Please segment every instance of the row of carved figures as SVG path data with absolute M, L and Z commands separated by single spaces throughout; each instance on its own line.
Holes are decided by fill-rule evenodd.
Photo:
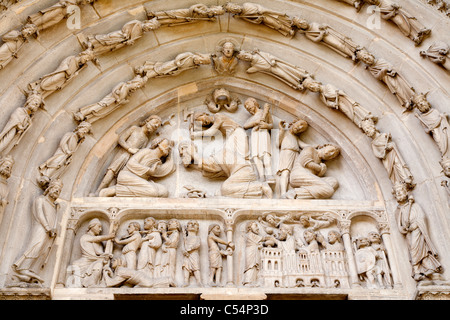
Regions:
M 172 26 L 201 21 L 215 21 L 216 16 L 222 15 L 227 12 L 231 14 L 236 18 L 255 24 L 262 24 L 281 33 L 282 35 L 292 37 L 298 30 L 316 43 L 327 37 L 328 33 L 333 33 L 333 29 L 327 26 L 314 23 L 307 27 L 298 23 L 301 20 L 297 17 L 290 17 L 286 14 L 275 11 L 254 3 L 245 3 L 241 4 L 227 3 L 226 5 L 208 7 L 203 4 L 197 4 L 185 9 L 168 10 L 157 12 L 148 12 L 147 19 L 140 28 L 125 26 L 121 31 L 110 33 L 116 37 L 111 43 L 111 37 L 97 36 L 88 36 L 86 44 L 92 45 L 96 54 L 100 54 L 117 49 L 126 45 L 132 45 L 136 39 L 140 38 L 143 32 L 156 29 L 162 26 Z M 13 58 L 17 58 L 17 53 L 30 36 L 37 36 L 38 32 L 47 29 L 74 14 L 67 9 L 72 5 L 91 4 L 96 0 L 61 0 L 52 6 L 28 17 L 27 24 L 23 26 L 21 30 L 10 31 L 3 39 L 5 45 L 4 52 L 5 56 L 0 64 L 3 67 L 10 62 Z M 360 9 L 364 3 L 378 6 L 383 19 L 390 21 L 398 27 L 405 36 L 411 38 L 418 46 L 432 31 L 425 27 L 399 5 L 386 0 L 340 0 L 348 3 Z M 341 43 L 345 46 L 353 42 L 345 36 L 343 40 L 349 43 Z M 9 59 L 7 50 L 11 52 Z
M 136 90 L 143 87 L 150 78 L 177 74 L 182 71 L 197 67 L 202 64 L 209 64 L 211 57 L 216 72 L 233 74 L 239 60 L 249 61 L 252 67 L 247 70 L 249 74 L 260 72 L 269 74 L 298 90 L 304 90 L 306 86 L 311 92 L 319 92 L 327 106 L 340 109 L 360 127 L 361 119 L 353 119 L 355 115 L 350 104 L 357 104 L 341 91 L 337 91 L 332 85 L 311 84 L 308 88 L 305 80 L 310 80 L 311 76 L 306 70 L 292 65 L 269 54 L 257 51 L 250 52 L 237 50 L 233 42 L 226 42 L 223 46 L 220 54 L 204 55 L 196 55 L 189 53 L 182 54 L 172 61 L 161 63 L 149 62 L 136 69 L 137 76 L 129 81 L 119 83 L 110 94 L 97 103 L 80 109 L 74 116 L 77 121 L 87 120 L 91 123 L 109 114 L 119 106 L 127 102 L 127 97 Z M 161 20 L 169 25 L 183 22 L 190 23 L 198 20 L 187 19 L 192 12 L 212 18 L 220 10 L 215 7 L 209 8 L 203 5 L 195 5 L 185 12 L 182 16 L 177 10 L 152 13 L 153 19 L 142 22 L 135 20 L 128 22 L 121 30 L 104 35 L 88 36 L 84 42 L 86 50 L 75 56 L 67 57 L 55 71 L 30 84 L 28 96 L 26 104 L 12 115 L 12 123 L 8 122 L 0 136 L 0 150 L 3 154 L 7 153 L 15 146 L 31 124 L 31 118 L 40 107 L 44 107 L 44 99 L 49 95 L 63 88 L 71 80 L 79 74 L 89 61 L 95 61 L 97 55 L 117 49 L 125 45 L 131 45 L 142 36 L 143 32 L 155 28 Z M 447 131 L 447 116 L 432 108 L 426 98 L 426 94 L 418 94 L 410 84 L 385 60 L 376 58 L 365 49 L 354 43 L 347 37 L 328 26 L 311 23 L 296 17 L 291 20 L 311 40 L 322 43 L 345 56 L 349 57 L 356 61 L 362 61 L 374 77 L 383 82 L 398 99 L 406 110 L 419 109 L 418 116 L 424 119 L 423 123 L 426 131 L 432 134 L 442 154 L 441 164 L 445 174 L 449 175 L 448 136 L 442 135 Z M 164 19 L 176 19 L 169 22 Z M 438 48 L 437 52 L 445 52 Z
M 63 184 L 58 180 L 50 182 L 44 194 L 36 198 L 30 212 L 34 221 L 26 249 L 12 266 L 14 280 L 9 286 L 26 286 L 41 285 L 44 281 L 40 275 L 49 260 L 57 236 L 58 214 L 58 200 Z M 332 216 L 324 214 L 317 217 L 303 215 L 299 216 L 291 215 L 278 216 L 269 214 L 247 224 L 248 237 L 246 241 L 246 265 L 243 277 L 245 283 L 255 283 L 260 271 L 259 256 L 261 244 L 270 247 L 286 248 L 288 235 L 292 235 L 292 224 L 299 224 L 304 228 L 302 249 L 311 248 L 311 240 L 317 240 L 326 248 L 336 248 L 335 240 L 339 237 L 329 237 L 326 246 L 316 232 L 318 229 L 331 227 L 335 221 Z M 399 204 L 395 214 L 397 227 L 405 237 L 412 268 L 412 277 L 417 281 L 426 280 L 440 280 L 439 274 L 443 271 L 437 251 L 431 239 L 428 229 L 426 215 L 421 206 L 414 201 L 404 184 L 394 187 L 394 195 Z M 88 275 L 97 274 L 94 278 L 100 281 L 103 274 L 115 279 L 112 283 L 121 284 L 128 279 L 139 279 L 138 273 L 132 268 L 124 269 L 116 279 L 114 273 L 103 269 L 110 260 L 114 243 L 125 246 L 122 251 L 124 257 L 117 260 L 116 268 L 128 260 L 128 267 L 136 265 L 136 250 L 143 244 L 140 225 L 131 222 L 127 229 L 128 235 L 124 237 L 116 237 L 117 224 L 113 223 L 110 228 L 110 234 L 101 236 L 97 218 L 90 223 L 87 236 L 86 245 L 80 244 L 84 255 L 78 263 L 87 267 Z M 372 249 L 366 249 L 368 242 L 354 239 L 356 244 L 355 255 L 364 261 L 357 262 L 348 260 L 348 270 L 351 284 L 358 283 L 360 276 L 371 286 L 377 285 L 381 287 L 392 282 L 387 278 L 381 282 L 387 276 L 386 269 L 378 268 L 366 261 L 376 261 L 379 257 Z M 220 228 L 211 227 L 209 232 L 214 238 L 211 243 L 215 240 L 219 253 L 215 252 L 216 261 L 221 261 L 219 257 L 231 255 L 235 247 L 230 236 L 225 240 L 218 239 Z M 167 232 L 160 233 L 168 245 L 172 236 L 180 239 L 180 223 L 171 219 L 167 226 Z M 350 258 L 353 246 L 349 238 L 350 224 L 339 220 L 340 230 L 343 236 L 345 250 Z M 163 280 L 166 285 L 173 279 L 173 264 L 170 271 Z M 147 225 L 157 226 L 155 221 L 149 218 L 144 225 L 144 230 L 151 230 Z M 395 267 L 391 270 L 394 283 L 398 283 L 398 275 Z M 389 234 L 385 223 L 380 223 L 380 229 L 384 235 Z M 115 239 L 107 244 L 108 250 L 102 249 L 102 242 Z M 176 251 L 176 246 L 172 255 L 166 252 L 167 264 Z M 149 241 L 155 238 L 146 231 L 145 236 Z M 217 267 L 211 279 L 218 276 L 217 271 L 221 268 Z M 227 246 L 219 251 L 217 243 Z M 273 278 L 274 274 L 270 270 L 264 270 Z M 186 269 L 185 275 L 191 275 L 191 269 Z M 198 231 L 194 222 L 190 227 Z M 266 236 L 260 235 L 260 226 Z M 343 278 L 335 278 L 342 284 Z M 140 240 L 131 244 L 135 238 Z M 278 278 L 279 284 L 285 283 Z M 391 242 L 385 236 L 384 241 Z M 364 249 L 370 252 L 358 252 Z M 318 248 L 314 241 L 314 248 Z M 123 281 L 116 282 L 119 278 Z

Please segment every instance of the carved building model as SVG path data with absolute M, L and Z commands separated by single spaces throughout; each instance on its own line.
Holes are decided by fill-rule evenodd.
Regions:
M 0 139 L 0 299 L 126 299 L 138 295 L 151 299 L 168 295 L 205 299 L 304 299 L 447 299 L 450 295 L 450 207 L 450 162 L 448 45 L 450 41 L 448 17 L 422 1 L 333 1 L 205 1 L 197 4 L 187 1 L 56 1 L 51 6 L 25 0 L 0 3 L 0 85 L 1 122 Z

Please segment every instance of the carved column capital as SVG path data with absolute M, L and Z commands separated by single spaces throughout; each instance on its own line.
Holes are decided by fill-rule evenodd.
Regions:
M 338 227 L 342 235 L 343 234 L 349 234 L 350 232 L 351 220 L 340 220 L 338 223 Z

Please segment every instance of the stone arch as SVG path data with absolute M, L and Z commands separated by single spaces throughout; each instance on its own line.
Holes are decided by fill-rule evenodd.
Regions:
M 423 191 L 431 188 L 440 200 L 439 204 L 434 205 L 429 209 L 438 221 L 444 221 L 443 225 L 433 219 L 432 224 L 438 230 L 445 228 L 448 218 L 445 214 L 448 208 L 445 203 L 445 191 L 439 187 L 441 177 L 437 150 L 422 145 L 433 143 L 428 136 L 417 130 L 418 126 L 411 114 L 404 114 L 403 110 L 385 88 L 367 74 L 362 63 L 356 64 L 342 57 L 336 56 L 316 44 L 310 44 L 302 38 L 286 39 L 272 30 L 235 21 L 231 17 L 227 20 L 221 18 L 210 33 L 204 36 L 203 31 L 210 27 L 205 24 L 200 28 L 188 27 L 186 35 L 170 34 L 170 29 L 161 30 L 161 37 L 154 31 L 138 44 L 107 55 L 97 68 L 92 64 L 68 87 L 48 99 L 45 114 L 37 114 L 32 128 L 15 154 L 22 154 L 33 145 L 27 161 L 22 160 L 21 172 L 14 174 L 10 182 L 12 189 L 35 188 L 33 168 L 45 158 L 39 150 L 53 152 L 53 148 L 43 147 L 41 142 L 51 136 L 61 135 L 74 128 L 70 113 L 88 100 L 82 97 L 83 92 L 89 92 L 87 77 L 95 87 L 99 86 L 103 89 L 96 92 L 98 98 L 88 99 L 95 102 L 112 88 L 101 80 L 124 74 L 132 76 L 132 68 L 145 60 L 146 56 L 167 57 L 164 51 L 180 46 L 189 50 L 189 42 L 207 51 L 216 43 L 208 40 L 224 36 L 237 36 L 245 47 L 250 50 L 252 45 L 261 46 L 270 52 L 275 52 L 277 47 L 287 48 L 285 56 L 295 62 L 300 59 L 313 68 L 307 70 L 315 74 L 317 79 L 325 83 L 342 84 L 346 92 L 362 103 L 374 99 L 370 104 L 364 104 L 380 118 L 378 126 L 393 133 L 394 140 L 402 142 L 401 150 L 418 182 L 416 192 L 418 201 L 429 204 L 434 197 L 423 195 Z M 389 56 L 396 65 L 401 65 L 400 71 L 415 80 L 414 85 L 418 92 L 431 91 L 429 100 L 441 111 L 445 111 L 443 101 L 448 100 L 448 91 L 439 82 L 446 76 L 441 73 L 432 74 L 430 70 L 437 71 L 433 65 L 424 67 L 425 62 L 415 56 L 417 48 L 406 47 L 410 40 L 401 38 L 396 35 L 391 38 L 366 29 L 360 19 L 357 23 L 351 23 L 345 15 L 350 13 L 340 4 L 332 4 L 341 11 L 332 20 L 342 29 L 351 28 L 354 36 L 376 53 L 385 57 L 384 49 L 388 48 L 393 54 Z M 49 60 L 45 49 L 42 56 L 35 56 L 34 61 L 29 63 L 31 72 L 4 86 L 4 101 L 19 101 L 10 105 L 9 112 L 23 104 L 23 98 L 20 93 L 27 83 L 52 70 L 58 64 L 46 64 L 46 68 L 37 68 L 38 62 Z M 370 151 L 367 139 L 354 127 L 349 128 L 348 120 L 321 105 L 321 109 L 312 110 L 324 118 L 329 116 L 336 120 L 335 125 L 348 136 L 355 134 L 358 138 L 352 143 L 357 145 L 358 152 L 377 172 L 381 168 L 373 157 L 365 156 Z M 141 6 L 144 2 L 125 4 L 129 11 L 125 13 L 124 6 L 110 12 L 100 4 L 98 10 L 108 12 L 98 25 L 94 18 L 85 30 L 104 32 L 102 24 L 111 26 L 111 20 L 118 27 L 129 19 L 131 11 L 142 18 L 143 11 Z M 274 88 L 272 92 L 290 92 L 291 100 L 304 101 L 306 105 L 315 107 L 320 102 L 314 94 L 299 93 L 264 76 L 247 76 L 242 69 L 237 78 L 243 81 L 248 79 L 256 84 Z M 323 19 L 330 16 L 330 12 L 321 5 L 277 2 L 285 12 L 296 12 L 301 9 L 306 18 Z M 114 117 L 105 122 L 110 126 L 119 118 L 123 126 L 137 119 L 138 107 L 146 102 L 148 91 L 141 90 L 135 104 L 130 103 L 120 118 Z M 67 54 L 68 45 L 78 43 L 69 32 L 61 43 L 50 46 L 63 59 Z M 24 211 L 34 197 L 22 194 L 14 198 L 14 212 Z M 384 177 L 381 183 L 382 194 L 389 213 L 397 205 L 389 197 L 389 185 Z M 192 83 L 174 78 L 160 79 L 161 87 L 165 81 L 186 91 L 193 90 Z M 3 226 L 7 230 L 21 221 L 29 219 L 23 214 L 16 218 L 12 213 L 6 213 Z M 196 81 L 209 80 L 215 76 L 213 72 L 205 69 L 195 73 Z M 87 141 L 90 147 L 102 140 L 99 132 L 94 132 L 94 136 Z M 144 52 L 165 37 L 167 43 L 155 46 L 153 51 Z M 77 154 L 80 160 L 89 149 L 83 143 L 84 153 Z M 12 74 L 20 72 L 17 65 L 12 65 Z M 63 198 L 69 203 L 72 196 L 68 193 Z M 326 62 L 329 55 L 333 56 L 333 63 Z M 423 8 L 423 5 L 415 2 L 413 6 Z M 360 92 L 360 85 L 369 90 Z M 177 89 L 173 89 L 168 95 L 174 95 Z M 427 20 L 436 15 L 430 12 Z M 435 161 L 425 161 L 431 156 Z M 60 104 L 63 95 L 66 101 Z M 377 39 L 370 39 L 376 33 Z M 54 146 L 59 139 L 53 139 Z M 242 32 L 243 26 L 248 33 Z M 406 5 L 411 10 L 413 5 Z M 109 27 L 108 31 L 117 30 Z M 66 92 L 71 92 L 67 99 Z M 200 90 L 207 91 L 204 86 Z M 157 3 L 156 8 L 163 4 Z

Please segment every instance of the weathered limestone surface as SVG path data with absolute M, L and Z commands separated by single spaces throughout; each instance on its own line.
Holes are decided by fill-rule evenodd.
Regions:
M 27 39 L 14 58 L 0 70 L 0 129 L 4 129 L 14 112 L 28 104 L 27 97 L 43 93 L 29 85 L 48 75 L 65 86 L 44 96 L 44 102 L 17 131 L 9 131 L 20 137 L 2 156 L 11 155 L 14 165 L 1 174 L 0 249 L 0 299 L 124 299 L 135 296 L 162 297 L 167 294 L 204 299 L 265 299 L 285 297 L 332 299 L 441 299 L 449 297 L 450 239 L 450 210 L 449 173 L 444 171 L 450 152 L 447 115 L 450 100 L 447 53 L 430 51 L 434 43 L 450 44 L 449 18 L 423 1 L 398 1 L 402 8 L 431 31 L 418 46 L 395 25 L 369 10 L 367 3 L 358 11 L 346 1 L 283 1 L 234 1 L 245 8 L 259 8 L 242 19 L 225 6 L 226 0 L 204 0 L 202 8 L 225 7 L 206 19 L 193 12 L 197 1 L 93 1 L 74 1 L 75 14 Z M 418 116 L 424 112 L 412 101 L 409 109 L 401 105 L 394 88 L 368 70 L 370 63 L 333 50 L 325 40 L 313 41 L 299 30 L 295 17 L 330 26 L 333 31 L 351 38 L 346 50 L 367 50 L 379 61 L 386 60 L 417 94 L 424 94 L 432 110 L 442 118 L 439 129 L 426 131 Z M 128 21 L 151 21 L 153 14 L 177 10 L 193 18 L 180 25 L 153 24 L 127 45 L 118 45 L 114 36 Z M 0 36 L 22 28 L 30 15 L 55 5 L 57 1 L 21 1 L 0 12 Z M 52 165 L 63 186 L 56 202 L 41 207 L 43 215 L 56 214 L 54 226 L 35 219 L 41 199 L 51 199 L 45 187 L 53 180 L 48 175 L 43 187 L 40 165 Z M 94 35 L 108 35 L 114 45 L 70 71 L 60 63 L 89 49 L 82 40 Z M 161 118 L 161 125 L 145 134 L 145 147 L 138 152 L 120 140 L 130 127 L 143 128 L 143 121 L 153 114 Z M 94 117 L 89 132 L 71 142 L 64 139 L 81 123 L 74 115 L 85 106 L 112 107 L 111 111 Z M 280 153 L 279 131 L 300 117 L 309 127 L 298 135 L 298 148 L 291 153 Z M 250 153 L 231 164 L 219 160 L 225 147 L 242 147 L 235 137 L 246 140 Z M 234 44 L 232 72 L 216 72 L 217 57 L 225 56 L 224 43 Z M 362 127 L 363 118 L 391 139 L 385 149 Z M 408 203 L 414 203 L 410 229 L 402 229 L 396 212 L 408 213 Z M 317 145 L 337 145 L 340 154 L 327 157 L 321 154 Z M 408 184 L 406 201 L 391 193 L 397 182 Z M 280 192 L 281 168 L 291 177 L 286 196 Z M 417 260 L 416 248 L 423 242 L 431 247 L 426 258 Z M 115 176 L 103 193 L 98 189 L 110 167 Z M 273 57 L 269 61 L 249 62 L 239 52 L 261 57 Z M 254 98 L 261 107 L 259 112 L 246 110 L 247 99 Z M 44 245 L 37 259 L 29 246 L 37 242 Z M 164 226 L 145 227 L 145 219 L 151 217 Z M 411 183 L 397 176 L 406 170 L 414 176 Z M 19 272 L 12 267 L 25 255 L 30 263 L 22 264 Z M 211 138 L 210 129 L 226 118 L 225 123 Z M 265 177 L 258 172 L 259 163 L 272 170 Z M 214 97 L 216 89 L 225 89 L 231 96 Z M 326 88 L 336 88 L 341 94 L 324 96 Z M 213 126 L 204 117 L 194 122 L 199 113 L 209 113 Z M 425 51 L 446 58 L 434 62 Z M 79 28 L 69 28 L 67 20 L 79 22 Z M 232 101 L 236 104 L 229 109 L 221 101 Z M 212 98 L 219 112 L 205 102 Z M 161 243 L 155 250 L 150 245 L 159 238 Z M 210 230 L 216 224 L 220 227 L 217 234 Z M 186 147 L 195 142 L 198 151 Z M 186 228 L 198 222 L 198 230 Z M 270 152 L 271 166 L 264 162 Z M 286 154 L 296 161 L 286 163 Z M 123 154 L 127 160 L 114 163 Z M 25 272 L 37 267 L 38 274 Z M 286 29 L 287 20 L 294 24 Z

